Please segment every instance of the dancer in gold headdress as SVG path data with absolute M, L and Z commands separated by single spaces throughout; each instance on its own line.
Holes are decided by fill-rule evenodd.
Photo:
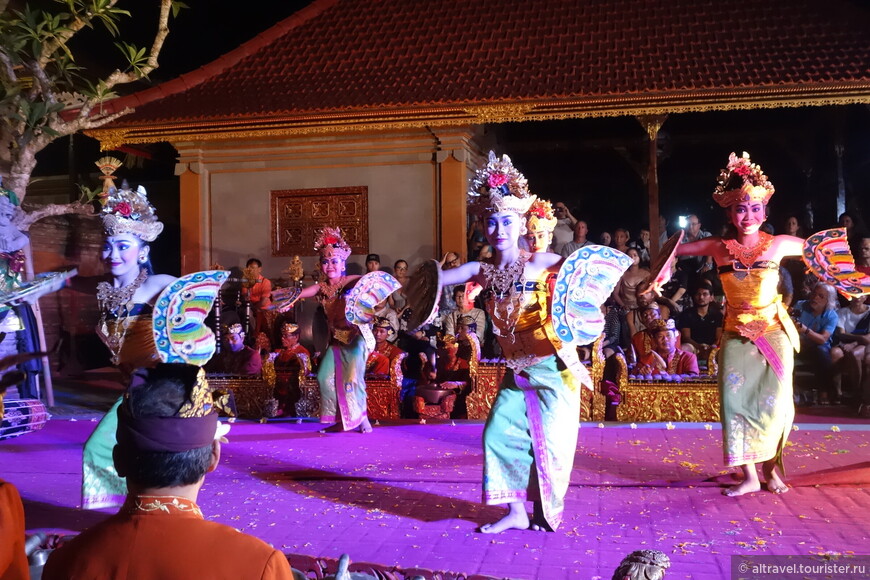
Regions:
M 112 363 L 118 367 L 127 378 L 134 368 L 153 366 L 160 362 L 154 340 L 151 314 L 153 305 L 162 290 L 177 279 L 173 276 L 153 273 L 150 264 L 150 248 L 147 243 L 154 241 L 162 231 L 163 225 L 158 219 L 144 188 L 131 189 L 124 183 L 120 190 L 112 187 L 108 192 L 101 215 L 106 237 L 101 256 L 110 272 L 111 281 L 98 284 L 97 295 L 101 317 L 96 332 L 110 352 Z M 114 444 L 119 400 L 97 426 L 85 445 L 83 459 L 82 505 L 86 508 L 95 509 L 120 505 L 126 495 L 126 483 L 115 472 L 112 456 Z
M 628 259 L 614 250 L 595 246 L 579 250 L 600 258 L 599 267 L 574 269 L 578 256 L 567 259 L 549 252 L 530 253 L 520 248 L 519 237 L 527 233 L 527 214 L 536 198 L 530 194 L 526 180 L 506 155 L 499 159 L 490 151 L 488 162 L 473 176 L 468 193 L 469 209 L 483 219 L 486 236 L 495 251 L 491 262 L 470 262 L 439 273 L 441 287 L 472 281 L 483 287 L 482 295 L 509 369 L 498 391 L 484 430 L 484 501 L 488 504 L 508 504 L 508 514 L 498 521 L 481 527 L 483 533 L 497 533 L 509 529 L 525 529 L 531 527 L 524 501 L 533 501 L 532 529 L 556 529 L 560 524 L 577 442 L 581 383 L 591 388 L 590 376 L 578 359 L 576 348 L 556 332 L 550 306 L 557 301 L 552 288 L 562 291 L 557 281 L 565 272 L 602 273 L 595 286 L 606 291 L 583 297 L 599 319 L 599 308 L 628 264 Z M 408 291 L 411 310 L 433 301 L 418 300 L 416 280 Z M 434 261 L 415 276 L 421 289 L 426 287 L 426 268 L 438 268 Z M 572 308 L 560 302 L 561 315 Z M 595 335 L 604 328 L 602 319 Z
M 677 246 L 676 255 L 712 255 L 719 270 L 727 303 L 719 366 L 719 381 L 725 464 L 741 467 L 745 478 L 741 483 L 722 491 L 727 496 L 737 496 L 761 490 L 756 464 L 761 464 L 768 491 L 781 495 L 789 489 L 782 479 L 782 455 L 794 416 L 792 377 L 794 354 L 800 343 L 797 329 L 789 316 L 778 292 L 779 264 L 783 257 L 801 255 L 816 273 L 845 293 L 859 294 L 867 291 L 865 277 L 854 271 L 854 261 L 845 249 L 845 233 L 832 230 L 816 234 L 806 241 L 795 236 L 767 234 L 759 230 L 766 218 L 766 206 L 775 189 L 758 165 L 752 162 L 745 151 L 741 157 L 732 152 L 727 167 L 721 171 L 713 197 L 726 211 L 737 233 L 734 238 L 711 237 Z M 834 270 L 826 262 L 832 258 L 841 261 Z M 804 327 L 804 332 L 812 341 L 814 332 Z M 816 252 L 815 247 L 827 247 L 826 251 Z

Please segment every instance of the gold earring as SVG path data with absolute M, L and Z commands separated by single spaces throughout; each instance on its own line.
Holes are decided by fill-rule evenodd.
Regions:
M 147 260 L 146 256 L 144 255 L 140 255 L 138 261 L 139 263 L 144 264 Z

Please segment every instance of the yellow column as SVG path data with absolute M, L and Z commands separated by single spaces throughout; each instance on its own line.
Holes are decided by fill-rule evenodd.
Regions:
M 467 182 L 466 165 L 464 160 L 460 160 L 450 154 L 440 164 L 441 177 L 439 239 L 439 258 L 449 251 L 456 252 L 461 258 L 464 263 L 467 259 L 467 227 L 466 198 Z
M 200 176 L 187 168 L 180 176 L 180 242 L 181 274 L 183 275 L 202 270 L 200 263 L 201 255 L 202 225 L 204 221 L 203 210 L 201 200 L 201 183 Z

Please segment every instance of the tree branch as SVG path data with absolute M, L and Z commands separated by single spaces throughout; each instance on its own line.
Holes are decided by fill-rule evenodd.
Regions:
M 108 77 L 105 82 L 107 89 L 111 89 L 118 84 L 126 84 L 140 79 L 146 77 L 151 72 L 159 67 L 158 57 L 169 31 L 168 23 L 171 11 L 172 0 L 161 0 L 161 5 L 160 16 L 155 37 L 148 57 L 147 64 L 141 67 L 138 72 L 124 72 L 117 70 Z
M 4 50 L 0 50 L 0 64 L 2 67 L 3 73 L 6 78 L 6 82 L 10 84 L 16 84 L 19 80 L 17 75 L 14 70 L 13 64 L 8 55 Z
M 75 19 L 67 25 L 67 31 L 58 35 L 53 37 L 44 44 L 38 60 L 40 68 L 44 68 L 48 63 L 54 59 L 54 55 L 56 51 L 82 29 L 90 24 L 94 17 L 82 19 L 77 12 L 71 12 Z M 112 0 L 109 7 L 114 6 L 118 0 Z
M 68 204 L 49 204 L 30 211 L 23 212 L 21 219 L 16 221 L 15 225 L 21 232 L 27 232 L 33 223 L 47 217 L 74 214 L 89 216 L 95 216 L 98 214 L 90 203 L 86 204 L 79 202 L 73 202 Z

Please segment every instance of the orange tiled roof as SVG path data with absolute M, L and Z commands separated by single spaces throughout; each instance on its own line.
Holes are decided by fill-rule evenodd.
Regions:
M 263 127 L 379 123 L 451 123 L 629 114 L 839 102 L 870 102 L 870 8 L 852 0 L 716 0 L 381 0 L 319 0 L 211 64 L 152 89 L 119 99 L 114 107 L 137 106 L 136 112 L 117 121 L 113 128 L 179 128 L 193 123 L 232 130 L 233 125 L 257 122 Z

